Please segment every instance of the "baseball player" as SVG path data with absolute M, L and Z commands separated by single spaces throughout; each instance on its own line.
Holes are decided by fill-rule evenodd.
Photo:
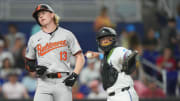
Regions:
M 100 68 L 101 73 L 102 83 L 103 83 L 103 87 L 107 93 L 108 94 L 107 101 L 138 101 L 138 97 L 135 90 L 134 89 L 133 85 L 133 81 L 130 75 L 135 69 L 136 67 L 136 61 L 137 53 L 138 52 L 129 50 L 123 47 L 117 47 L 116 44 L 116 34 L 115 30 L 109 27 L 102 27 L 97 34 L 97 37 L 96 37 L 98 45 L 103 52 L 103 53 L 88 51 L 86 54 L 87 58 L 93 58 L 98 57 L 103 60 L 102 63 L 101 70 Z
M 33 16 L 37 22 L 41 27 L 41 30 L 35 34 L 30 37 L 27 48 L 25 58 L 26 56 L 26 69 L 31 72 L 36 72 L 38 77 L 37 83 L 37 87 L 34 99 L 34 101 L 72 101 L 72 87 L 76 80 L 84 64 L 84 55 L 83 55 L 79 44 L 73 33 L 63 28 L 58 26 L 59 21 L 58 23 L 59 18 L 58 17 L 50 6 L 46 4 L 39 4 L 36 8 L 33 14 Z M 76 62 L 74 70 L 71 70 L 70 65 L 70 56 L 72 56 L 73 54 L 76 58 Z

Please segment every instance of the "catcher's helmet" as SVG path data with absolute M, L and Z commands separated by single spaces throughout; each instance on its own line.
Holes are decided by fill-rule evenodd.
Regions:
M 116 42 L 116 38 L 117 34 L 115 30 L 109 27 L 104 27 L 100 29 L 96 36 L 96 38 L 98 45 L 102 50 L 106 52 L 113 48 L 115 46 Z M 112 37 L 112 41 L 111 39 L 112 43 L 111 44 L 106 46 L 102 46 L 100 43 L 100 39 L 108 36 L 111 36 Z

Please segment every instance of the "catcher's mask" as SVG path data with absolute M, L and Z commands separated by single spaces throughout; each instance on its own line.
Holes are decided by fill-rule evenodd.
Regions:
M 97 34 L 96 38 L 98 45 L 103 51 L 108 52 L 109 51 L 115 46 L 116 42 L 116 35 L 117 35 L 115 30 L 109 27 L 105 27 L 101 28 Z
M 57 14 L 56 15 L 54 11 L 49 5 L 45 4 L 39 4 L 36 8 L 32 15 L 34 17 L 32 18 L 36 18 L 35 19 L 40 26 L 41 26 L 41 25 L 38 20 L 38 13 L 41 11 L 47 11 L 55 14 L 54 19 L 56 25 L 60 24 L 59 23 L 60 18 Z

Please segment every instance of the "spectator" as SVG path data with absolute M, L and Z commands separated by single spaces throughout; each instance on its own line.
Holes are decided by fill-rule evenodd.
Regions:
M 36 82 L 37 84 L 36 77 L 36 72 L 29 72 L 29 75 L 25 76 L 22 80 L 22 84 L 26 87 L 27 90 L 29 95 L 30 95 L 31 98 L 33 98 L 35 93 L 36 87 Z
M 167 85 L 167 95 L 170 96 L 174 96 L 176 91 L 177 75 L 176 69 L 177 71 L 179 66 L 179 65 L 178 61 L 176 66 L 176 62 L 175 60 L 172 56 L 172 50 L 169 48 L 165 48 L 162 56 L 160 56 L 157 60 L 157 65 L 158 67 L 167 71 L 166 74 L 166 78 L 167 82 L 166 87 Z
M 134 88 L 136 91 L 138 96 L 141 98 L 143 97 L 143 93 L 146 91 L 147 87 L 145 83 L 147 80 L 143 70 L 142 63 L 141 65 L 140 59 L 141 57 L 140 56 L 136 59 L 138 59 L 138 62 L 136 64 L 137 68 L 136 71 L 134 71 L 131 75 L 132 79 L 133 77 L 134 83 Z
M 159 51 L 157 51 L 158 41 L 155 37 L 155 33 L 153 29 L 149 29 L 149 30 L 146 35 L 143 41 L 143 53 L 142 57 L 153 64 L 156 64 L 156 60 L 159 55 Z M 157 72 L 151 68 L 147 65 L 144 65 L 143 68 L 146 73 L 155 77 L 157 76 Z
M 88 96 L 89 99 L 105 99 L 107 95 L 105 94 L 107 93 L 104 93 L 100 92 L 99 88 L 99 84 L 100 84 L 98 80 L 94 80 L 90 82 L 89 86 L 91 89 L 91 91 L 89 95 Z
M 16 35 L 15 39 L 16 37 L 15 42 L 15 43 L 12 49 L 12 52 L 16 58 L 17 57 L 21 54 L 21 51 L 24 45 L 25 45 L 24 38 L 23 36 L 19 34 L 20 35 Z
M 16 42 L 18 37 L 19 39 L 21 36 L 21 38 L 24 44 L 25 40 L 25 38 L 23 33 L 19 32 L 18 31 L 17 27 L 15 25 L 11 24 L 10 24 L 8 28 L 8 32 L 9 31 L 6 37 L 6 38 L 8 45 L 8 49 L 13 52 L 14 49 L 13 49 L 16 43 L 17 44 L 17 42 Z
M 174 58 L 172 56 L 172 50 L 169 48 L 165 48 L 162 55 L 161 56 L 157 58 L 157 63 L 156 61 L 157 66 L 161 69 L 164 69 L 168 71 L 175 71 L 176 69 L 176 62 Z
M 156 64 L 156 60 L 159 55 L 160 55 L 159 51 L 156 50 L 155 46 L 147 47 L 147 45 L 143 52 L 143 56 L 141 56 L 150 62 L 154 64 Z
M 90 92 L 90 87 L 89 89 L 88 85 L 84 84 L 81 84 L 79 88 L 79 92 L 81 92 L 86 98 Z
M 97 32 L 100 28 L 105 27 L 115 27 L 114 23 L 113 25 L 108 15 L 108 8 L 104 7 L 102 7 L 100 14 L 95 20 L 94 25 L 94 30 Z
M 133 50 L 135 50 L 139 47 L 140 43 L 140 40 L 136 32 L 135 26 L 132 24 L 130 24 L 126 26 L 126 31 L 128 32 L 129 38 L 129 48 Z
M 172 52 L 170 48 L 165 48 L 163 54 L 163 55 L 158 58 L 157 59 L 157 66 L 161 69 L 163 69 L 167 71 L 166 75 L 167 79 L 166 77 L 167 83 L 167 94 L 170 96 L 174 96 L 175 94 L 176 85 L 177 81 L 177 77 L 176 75 L 177 73 L 175 72 L 176 68 L 176 62 L 174 58 L 172 56 Z M 162 81 L 162 76 L 160 74 L 156 77 L 158 77 L 158 79 Z
M 2 40 L 0 40 L 0 68 L 2 68 L 3 60 L 6 58 L 8 58 L 12 64 L 13 66 L 14 62 L 14 58 L 12 54 L 13 53 L 8 52 L 10 51 L 5 51 L 4 46 L 4 41 Z
M 3 35 L 2 34 L 1 32 L 0 34 L 0 40 L 4 40 L 3 41 L 5 40 Z
M 177 6 L 176 11 L 177 11 L 176 22 L 176 26 L 179 36 L 180 34 L 180 2 Z
M 161 49 L 163 49 L 167 47 L 169 47 L 174 50 L 176 46 L 178 41 L 177 38 L 176 23 L 174 18 L 169 18 L 168 21 L 168 25 L 164 28 L 162 29 L 161 34 L 161 40 L 160 45 L 161 43 L 160 47 L 161 45 Z
M 178 73 L 177 84 L 179 96 L 180 94 L 180 59 L 177 63 L 178 72 L 177 70 Z
M 3 91 L 4 98 L 9 99 L 24 99 L 22 98 L 28 99 L 29 97 L 29 96 L 27 92 L 25 87 L 24 86 L 24 85 L 17 81 L 18 78 L 17 77 L 18 75 L 17 74 L 12 72 L 12 74 L 11 72 L 8 76 L 8 82 L 4 84 L 3 83 L 2 89 L 2 93 Z
M 147 87 L 144 83 L 139 80 L 134 80 L 134 87 L 139 97 L 142 98 L 144 97 L 144 93 L 146 92 L 148 88 Z
M 7 79 L 7 76 L 11 70 L 12 68 L 12 64 L 8 58 L 5 58 L 3 61 L 3 66 L 0 72 L 0 77 L 5 79 L 6 77 Z
M 123 30 L 121 33 L 120 38 L 118 38 L 119 40 L 118 41 L 118 45 L 121 45 L 122 47 L 129 48 L 129 34 L 125 31 L 127 30 Z
M 151 48 L 154 49 L 158 46 L 158 40 L 155 36 L 155 32 L 154 29 L 150 28 L 152 29 L 149 29 L 149 30 L 143 41 L 143 47 L 146 49 L 150 49 L 151 51 Z
M 13 71 L 19 74 L 21 74 L 21 70 L 13 68 L 13 66 L 9 58 L 5 58 L 3 61 L 3 66 L 0 72 L 0 76 L 2 79 L 6 79 L 9 73 Z
M 16 57 L 15 56 L 16 59 L 15 60 L 16 62 L 15 67 L 22 69 L 26 68 L 25 67 L 25 61 L 24 60 L 26 48 L 24 45 L 20 50 L 20 54 Z
M 172 52 L 173 56 L 176 61 L 180 60 L 180 44 L 177 44 L 174 50 L 172 50 Z
M 2 89 L 0 85 L 0 96 L 2 99 Z
M 180 60 L 177 60 L 177 70 L 180 71 Z
M 85 67 L 82 71 L 80 75 L 80 80 L 81 84 L 86 84 L 87 85 L 93 80 L 100 78 L 100 76 L 99 72 L 95 67 L 95 62 L 98 60 L 94 59 L 88 59 L 88 63 L 87 67 Z
M 73 99 L 78 99 L 79 100 L 84 98 L 85 97 L 83 93 L 79 92 L 79 88 L 77 84 L 77 82 L 72 88 L 72 95 Z
M 155 82 L 153 81 L 151 82 L 149 82 L 148 85 L 148 89 L 145 89 L 147 90 L 143 93 L 142 98 L 164 98 L 165 96 L 165 94 L 162 89 L 158 88 Z
M 4 38 L 1 34 L 0 32 L 0 40 L 3 40 Z

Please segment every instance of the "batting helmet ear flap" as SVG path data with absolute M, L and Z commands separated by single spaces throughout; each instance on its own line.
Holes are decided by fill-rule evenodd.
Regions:
M 38 17 L 35 17 L 35 19 L 39 26 L 40 25 L 41 27 L 40 21 L 39 23 Z

